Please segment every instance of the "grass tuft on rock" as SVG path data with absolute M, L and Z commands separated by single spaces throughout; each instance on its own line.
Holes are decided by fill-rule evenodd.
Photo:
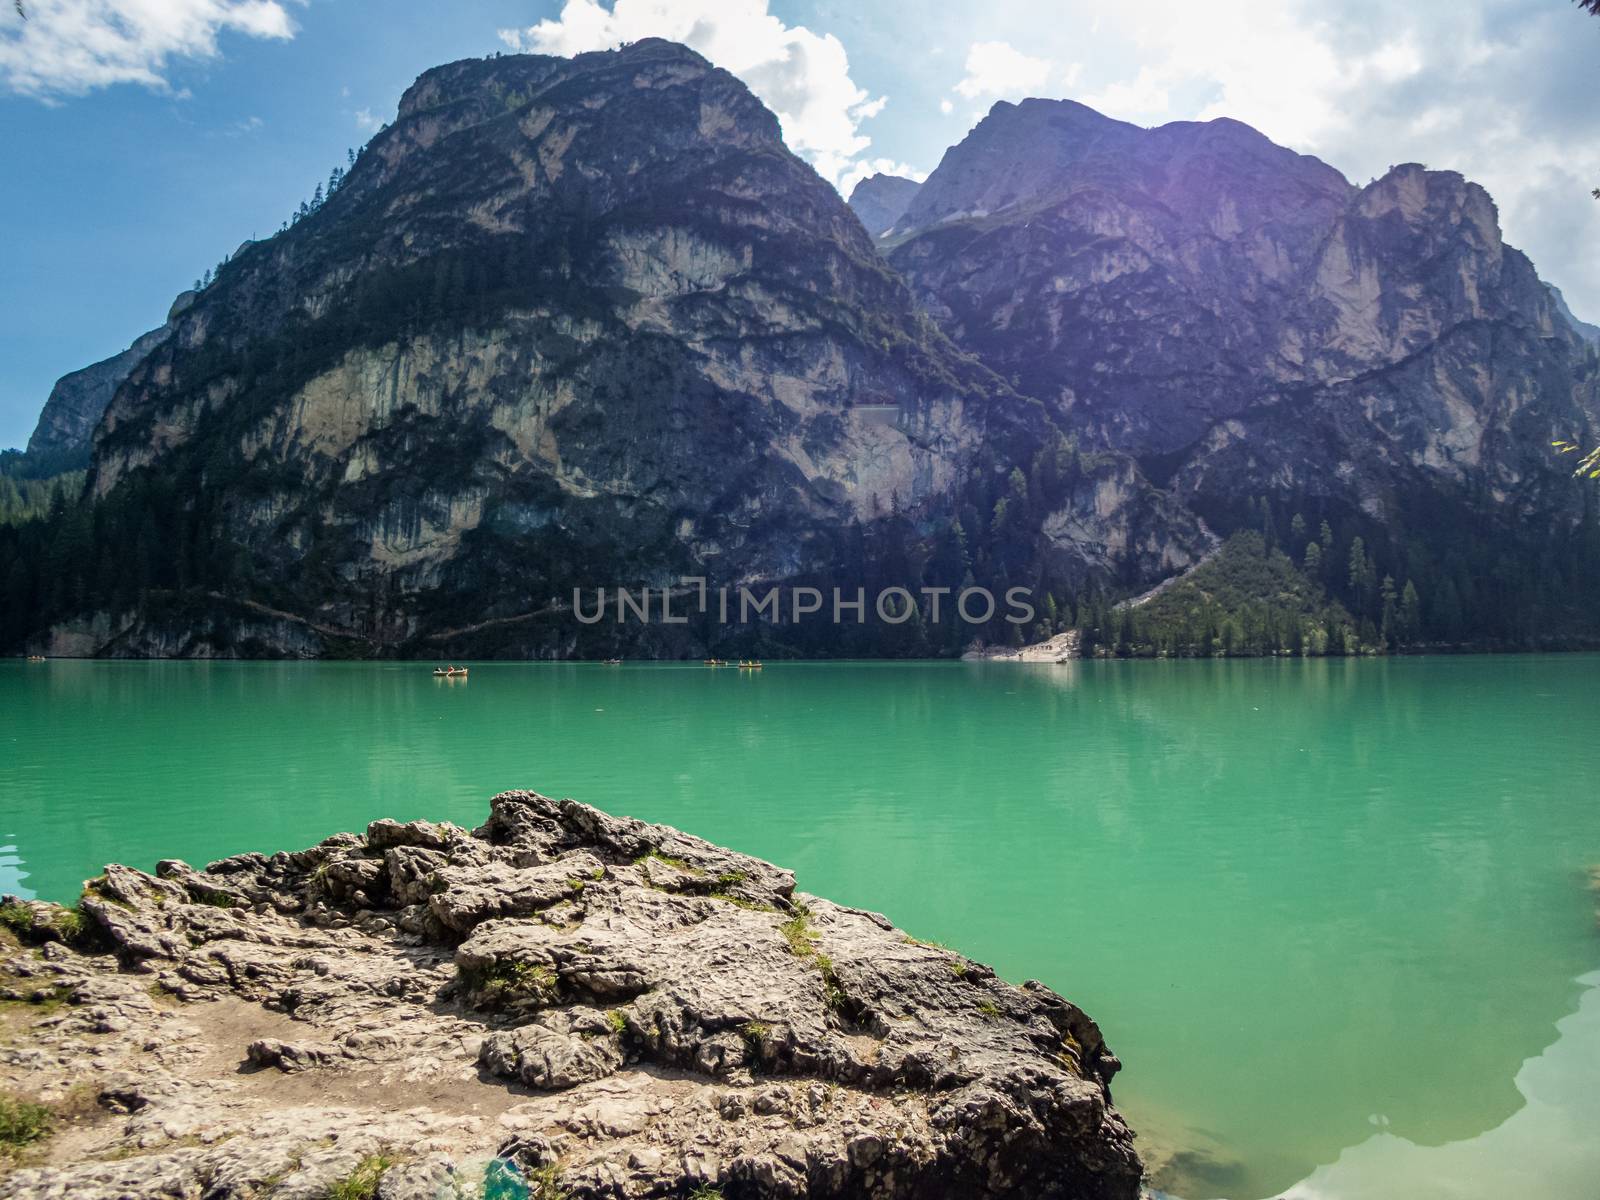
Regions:
M 828 1006 L 843 1015 L 848 1015 L 848 1000 L 840 986 L 832 959 L 817 947 L 816 942 L 820 935 L 810 924 L 811 910 L 806 904 L 797 901 L 794 905 L 794 915 L 780 925 L 779 930 L 793 955 L 814 967 L 821 975 Z
M 486 968 L 462 971 L 463 980 L 469 990 L 487 1007 L 500 1007 L 526 1001 L 541 1005 L 553 1004 L 558 998 L 559 982 L 555 971 L 549 966 L 516 961 L 499 961 Z
M 38 909 L 23 902 L 12 900 L 0 905 L 0 926 L 10 934 L 18 944 L 36 946 L 48 941 L 58 940 L 81 950 L 94 949 L 99 939 L 98 925 L 83 911 L 81 904 L 68 908 L 52 905 L 44 906 L 50 915 L 41 923 L 37 915 Z
M 26 931 L 32 931 L 32 914 L 26 905 L 14 901 L 0 902 L 0 926 L 8 930 L 20 940 Z
M 554 1163 L 526 1171 L 525 1175 L 529 1200 L 567 1200 L 569 1193 L 559 1182 L 559 1165 Z
M 771 1034 L 771 1027 L 765 1023 L 754 1021 L 749 1021 L 742 1026 L 740 1032 L 745 1041 L 754 1049 L 758 1049 L 764 1044 Z
M 331 1184 L 324 1194 L 324 1200 L 374 1200 L 383 1175 L 394 1165 L 394 1160 L 386 1155 L 375 1154 L 364 1157 L 349 1174 Z
M 704 875 L 703 871 L 690 865 L 686 860 L 673 856 L 665 854 L 656 849 L 652 849 L 634 860 L 634 865 L 647 868 L 649 861 L 654 860 L 684 872 L 696 875 Z
M 43 1141 L 50 1136 L 55 1115 L 48 1106 L 24 1100 L 13 1095 L 0 1093 L 0 1156 L 14 1157 L 30 1146 Z

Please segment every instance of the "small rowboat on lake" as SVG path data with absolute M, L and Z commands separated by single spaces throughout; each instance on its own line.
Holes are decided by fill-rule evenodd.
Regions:
M 605 665 L 622 665 L 623 660 L 619 658 L 610 658 L 612 659 L 603 660 Z
M 739 664 L 739 669 L 750 670 L 758 670 L 763 669 L 763 663 L 758 660 L 747 661 L 741 660 Z
M 725 660 L 714 658 L 704 660 L 704 665 L 710 667 L 718 667 L 728 665 Z
M 434 677 L 463 677 L 468 675 L 469 669 L 464 667 L 460 668 L 451 666 L 447 668 L 437 668 L 433 671 Z

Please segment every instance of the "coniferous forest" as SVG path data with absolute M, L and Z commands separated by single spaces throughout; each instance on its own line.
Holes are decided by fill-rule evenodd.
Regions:
M 1147 599 L 1136 599 L 1131 578 L 1077 586 L 1040 568 L 1039 521 L 1100 464 L 1065 438 L 1036 456 L 1028 471 L 992 472 L 995 483 L 929 526 L 896 511 L 851 527 L 834 548 L 835 572 L 792 582 L 824 587 L 987 588 L 998 596 L 1014 586 L 1031 589 L 1036 619 L 1020 626 L 998 616 L 984 627 L 929 620 L 927 602 L 907 621 L 818 626 L 756 622 L 724 629 L 700 623 L 690 655 L 702 644 L 738 653 L 906 657 L 957 655 L 974 641 L 1019 646 L 1076 628 L 1084 655 L 1139 657 L 1315 656 L 1443 651 L 1583 648 L 1600 640 L 1574 596 L 1600 591 L 1600 524 L 1592 503 L 1581 526 L 1565 537 L 1511 543 L 1449 526 L 1395 540 L 1380 526 L 1303 505 L 1258 497 L 1242 504 L 1230 532 L 1204 563 Z M 84 611 L 188 619 L 225 598 L 248 597 L 272 604 L 279 585 L 243 546 L 223 536 L 212 493 L 177 478 L 141 471 L 103 500 L 87 495 L 83 470 L 36 478 L 37 465 L 13 451 L 0 465 L 0 650 L 16 652 L 56 620 Z M 333 648 L 354 658 L 408 652 L 355 636 Z M 477 617 L 469 594 L 448 617 L 466 623 Z M 396 599 L 374 596 L 373 624 Z M 322 568 L 314 551 L 302 570 Z

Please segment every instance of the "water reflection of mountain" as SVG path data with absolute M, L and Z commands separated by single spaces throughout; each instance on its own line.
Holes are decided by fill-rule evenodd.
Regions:
M 1600 971 L 1580 978 L 1585 988 L 1576 1011 L 1557 1023 L 1558 1038 L 1541 1054 L 1524 1062 L 1515 1083 L 1524 1100 L 1522 1107 L 1502 1124 L 1476 1137 L 1439 1146 L 1422 1146 L 1385 1131 L 1352 1148 L 1285 1194 L 1283 1200 L 1386 1200 L 1399 1195 L 1411 1200 L 1501 1200 L 1515 1196 L 1537 1196 L 1544 1200 L 1593 1200 L 1600 1175 L 1600 1087 Z
M 17 845 L 9 843 L 0 845 L 0 895 L 15 895 L 25 898 L 33 898 L 34 893 L 21 884 L 23 880 L 29 877 L 29 873 L 22 869 L 24 861 L 20 856 Z

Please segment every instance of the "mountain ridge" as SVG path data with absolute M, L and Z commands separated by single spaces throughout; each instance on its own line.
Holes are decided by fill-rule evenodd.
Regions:
M 1002 102 L 946 155 L 881 239 L 782 141 L 777 119 L 734 77 L 685 47 L 649 39 L 615 52 L 461 60 L 424 71 L 327 201 L 278 237 L 243 247 L 118 387 L 96 430 L 89 496 L 100 553 L 128 563 L 127 582 L 23 580 L 7 610 L 50 623 L 53 648 L 118 653 L 698 654 L 724 635 L 776 653 L 841 653 L 841 645 L 790 628 L 572 629 L 562 596 L 580 587 L 667 585 L 686 575 L 733 583 L 1026 586 L 1075 614 L 1087 597 L 1134 593 L 1198 560 L 1216 530 L 1334 527 L 1329 554 L 1373 557 L 1373 586 L 1330 584 L 1359 629 L 1350 644 L 1389 646 L 1376 579 L 1422 584 L 1432 640 L 1501 640 L 1584 625 L 1572 606 L 1596 560 L 1593 505 L 1549 459 L 1547 441 L 1596 427 L 1597 364 L 1528 259 L 1502 242 L 1492 198 L 1459 175 L 1405 163 L 1365 187 L 1236 121 L 1178 122 L 1144 131 L 1071 101 Z M 959 652 L 963 630 L 852 633 L 842 645 L 860 652 Z M 1478 619 L 1475 578 L 1503 560 L 1526 575 Z M 1538 569 L 1548 528 L 1578 566 Z

